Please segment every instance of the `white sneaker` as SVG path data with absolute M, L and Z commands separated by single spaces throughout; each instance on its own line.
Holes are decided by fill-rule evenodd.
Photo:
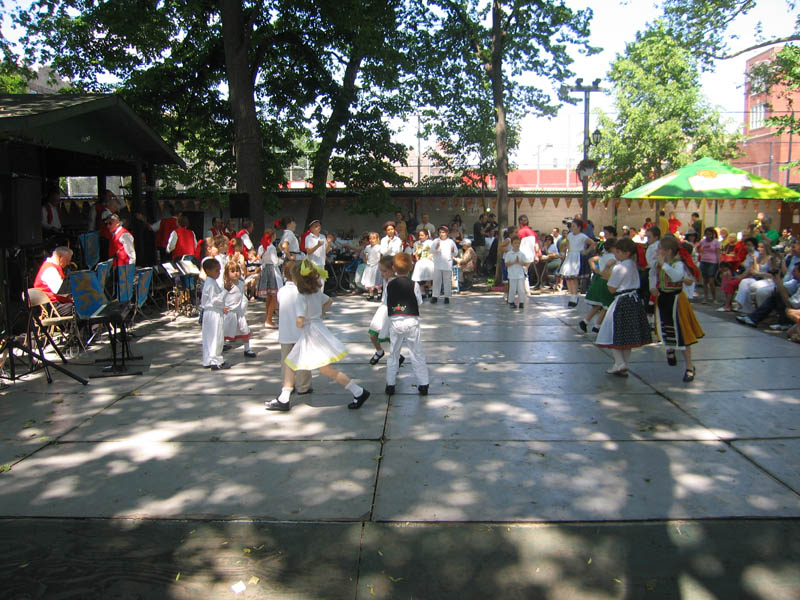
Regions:
M 769 329 L 775 331 L 785 331 L 791 328 L 791 325 L 787 325 L 781 324 L 776 323 L 769 326 Z
M 731 312 L 731 310 L 727 308 L 723 305 L 723 306 L 717 308 L 716 311 L 717 312 Z

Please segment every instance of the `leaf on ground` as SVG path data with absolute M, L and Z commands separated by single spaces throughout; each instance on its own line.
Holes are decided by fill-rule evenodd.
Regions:
M 368 588 L 371 596 L 374 596 L 375 594 L 374 586 L 370 584 L 368 584 Z
M 403 580 L 403 577 L 397 577 L 387 576 L 391 582 L 395 583 L 399 582 Z
M 11 470 L 11 466 L 10 465 L 6 463 L 7 464 L 0 465 L 0 473 L 3 473 Z
M 50 436 L 44 435 L 39 438 L 38 441 L 43 442 L 48 442 L 52 440 L 53 438 Z
M 217 436 L 212 436 L 209 441 L 214 442 L 216 442 L 220 440 L 221 439 Z
M 59 404 L 63 403 L 63 399 L 62 398 L 58 398 L 51 401 L 54 404 Z
M 592 563 L 592 559 L 590 556 L 587 562 L 587 564 L 591 564 Z
M 180 578 L 181 573 L 179 572 L 176 574 L 175 581 L 178 581 Z
M 249 547 L 245 547 L 243 550 L 244 553 L 246 554 L 250 554 L 252 551 Z
M 36 421 L 32 419 L 30 419 L 23 424 L 22 428 L 25 429 L 30 428 Z
M 377 552 L 382 558 L 383 556 L 383 555 L 382 551 L 378 550 Z
M 372 459 L 378 461 L 382 459 L 382 456 L 380 455 L 375 455 Z
M 259 577 L 255 576 L 251 576 L 250 580 L 248 582 L 249 585 L 256 585 L 259 583 L 260 579 Z

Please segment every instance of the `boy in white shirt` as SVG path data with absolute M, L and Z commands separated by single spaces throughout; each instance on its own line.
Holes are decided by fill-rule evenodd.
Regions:
M 228 309 L 225 305 L 225 290 L 218 284 L 217 279 L 220 274 L 220 265 L 213 257 L 207 257 L 202 264 L 203 269 L 207 276 L 203 286 L 201 300 L 201 307 L 203 311 L 202 334 L 202 363 L 204 368 L 209 368 L 215 371 L 230 368 L 229 364 L 224 362 L 222 355 L 223 341 L 223 314 L 227 313 Z
M 508 300 L 511 308 L 516 309 L 515 294 L 519 299 L 519 307 L 521 310 L 524 306 L 525 290 L 524 281 L 529 263 L 525 253 L 520 250 L 521 242 L 520 238 L 515 234 L 511 239 L 511 250 L 506 253 L 503 258 L 507 269 L 509 286 L 508 295 Z
M 449 304 L 452 291 L 452 267 L 453 259 L 458 253 L 458 249 L 454 241 L 449 238 L 449 228 L 442 225 L 439 229 L 439 238 L 432 243 L 431 248 L 434 263 L 433 284 L 433 296 L 431 300 L 432 305 L 438 302 L 438 298 L 442 293 L 442 284 L 444 284 L 444 303 Z

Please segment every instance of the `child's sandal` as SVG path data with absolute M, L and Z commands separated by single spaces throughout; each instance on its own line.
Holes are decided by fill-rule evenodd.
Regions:
M 666 354 L 667 360 L 668 365 L 673 366 L 677 365 L 677 360 L 675 351 L 673 350 L 668 350 Z
M 378 352 L 376 351 L 372 357 L 369 362 L 372 366 L 378 363 L 380 359 L 384 356 L 385 352 L 383 351 Z
M 685 382 L 690 382 L 694 380 L 695 376 L 695 368 L 687 368 L 685 371 L 683 378 L 684 383 Z

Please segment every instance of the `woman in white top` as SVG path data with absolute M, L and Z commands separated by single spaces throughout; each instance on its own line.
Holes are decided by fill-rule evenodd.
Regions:
M 577 306 L 578 300 L 578 280 L 581 275 L 581 257 L 586 254 L 592 251 L 596 245 L 594 241 L 582 232 L 584 225 L 581 220 L 575 219 L 570 225 L 570 232 L 567 237 L 568 249 L 566 256 L 561 267 L 560 273 L 566 281 L 568 290 L 570 297 L 568 304 L 569 308 Z

